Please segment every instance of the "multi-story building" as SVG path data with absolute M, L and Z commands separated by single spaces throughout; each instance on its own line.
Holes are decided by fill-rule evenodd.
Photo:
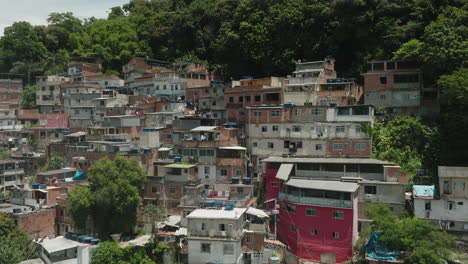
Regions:
M 201 116 L 218 120 L 219 124 L 224 123 L 227 119 L 226 106 L 226 102 L 225 89 L 228 87 L 223 82 L 211 80 L 210 82 L 210 86 L 206 87 L 187 88 L 186 93 L 186 100 L 193 104 L 198 111 Z
M 18 185 L 23 183 L 23 177 L 25 173 L 23 168 L 24 162 L 25 161 L 17 160 L 11 160 L 7 159 L 9 160 L 0 160 L 0 186 L 4 189 L 9 189 L 15 185 Z
M 468 167 L 453 167 L 439 166 L 438 169 L 440 191 L 438 191 L 432 186 L 420 186 L 416 185 L 413 187 L 414 203 L 414 213 L 417 217 L 431 220 L 435 225 L 440 226 L 447 231 L 460 232 L 468 232 L 468 193 L 467 189 L 468 181 Z
M 268 263 L 267 259 L 273 254 L 267 250 L 262 251 L 263 254 L 259 254 L 262 249 L 266 232 L 267 216 L 263 211 L 259 210 L 243 208 L 233 208 L 231 204 L 226 204 L 224 208 L 222 203 L 217 208 L 214 204 L 211 208 L 200 209 L 196 209 L 187 216 L 187 222 L 188 260 L 189 264 L 208 263 Z
M 61 89 L 61 85 L 64 83 L 69 82 L 69 78 L 62 76 L 53 75 L 51 76 L 42 76 L 36 77 L 36 84 L 37 88 L 36 93 L 36 104 L 39 108 L 39 113 L 50 113 L 56 111 L 63 110 L 63 103 Z
M 95 99 L 101 98 L 102 94 L 102 87 L 97 83 L 86 83 L 83 82 L 79 83 L 65 83 L 60 86 L 63 91 L 64 110 L 70 117 L 70 128 L 84 128 L 89 127 L 94 125 Z
M 144 58 L 140 58 L 136 57 L 122 67 L 122 72 L 124 76 L 124 84 L 130 88 L 132 88 L 133 83 L 136 82 L 136 79 L 144 77 L 148 77 L 152 78 L 155 73 L 166 70 L 170 63 L 167 62 Z
M 333 107 L 321 106 L 297 106 L 290 104 L 286 104 L 279 106 L 261 106 L 247 107 L 247 145 L 250 151 L 252 164 L 256 167 L 258 160 L 270 156 L 323 157 L 370 157 L 371 151 L 371 141 L 368 135 L 364 132 L 363 124 L 371 125 L 373 118 L 373 107 L 364 105 Z
M 20 109 L 20 103 L 22 99 L 23 89 L 23 81 L 21 75 L 9 74 L 0 74 L 0 108 L 3 109 L 7 108 Z
M 387 112 L 394 115 L 403 114 L 412 114 L 416 113 L 423 114 L 430 114 L 438 112 L 437 100 L 437 91 L 432 88 L 425 88 L 423 82 L 422 73 L 419 63 L 406 61 L 372 61 L 367 63 L 367 71 L 364 75 L 364 103 L 386 108 Z
M 88 57 L 78 57 L 72 59 L 72 62 L 68 64 L 67 74 L 69 77 L 71 82 L 85 82 L 87 77 L 95 75 L 102 75 L 102 60 L 98 58 Z
M 323 263 L 341 263 L 352 258 L 353 246 L 357 240 L 358 218 L 358 184 L 350 182 L 301 179 L 302 178 L 290 178 L 283 186 L 278 198 L 280 206 L 278 228 L 277 232 L 279 240 L 289 246 L 289 252 L 301 259 Z
M 0 109 L 0 130 L 14 129 L 17 124 L 17 118 L 16 114 L 18 110 L 13 109 L 9 108 L 5 108 L 7 109 Z

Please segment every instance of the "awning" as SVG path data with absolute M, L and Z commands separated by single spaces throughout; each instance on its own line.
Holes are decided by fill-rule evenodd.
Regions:
M 210 132 L 214 131 L 217 127 L 218 126 L 201 126 L 191 129 L 192 132 Z
M 78 137 L 86 135 L 88 133 L 81 131 L 73 133 L 66 135 L 64 136 L 66 137 Z
M 177 164 L 170 164 L 162 167 L 167 168 L 177 168 L 186 169 L 191 168 L 196 166 L 197 165 L 189 164 L 181 164 L 175 163 Z
M 262 210 L 251 207 L 245 212 L 248 214 L 254 215 L 260 218 L 267 218 L 269 217 L 268 214 L 267 214 Z
M 237 146 L 229 146 L 225 147 L 219 147 L 219 149 L 224 150 L 246 150 L 246 148 L 245 147 Z
M 169 151 L 173 149 L 174 148 L 165 147 L 161 147 L 157 150 L 160 151 Z
M 187 236 L 188 232 L 187 228 L 184 228 L 183 227 L 179 228 L 175 233 L 175 236 Z
M 294 165 L 295 164 L 281 164 L 281 165 L 276 175 L 276 178 L 286 181 L 288 179 Z

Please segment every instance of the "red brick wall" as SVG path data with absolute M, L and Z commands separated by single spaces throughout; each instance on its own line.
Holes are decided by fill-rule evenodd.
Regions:
M 46 236 L 50 238 L 55 237 L 55 209 L 40 209 L 42 210 L 31 213 L 22 215 L 18 215 L 18 226 L 28 233 L 30 238 L 33 239 L 37 237 L 46 237 Z
M 393 74 L 391 73 L 383 72 L 379 74 L 369 74 L 364 76 L 364 88 L 366 91 L 377 90 L 385 90 L 392 89 L 394 80 L 393 79 Z M 381 84 L 380 79 L 380 77 L 387 77 L 386 84 Z

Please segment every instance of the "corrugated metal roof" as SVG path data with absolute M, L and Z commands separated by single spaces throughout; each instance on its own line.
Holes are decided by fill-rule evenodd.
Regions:
M 246 150 L 246 148 L 245 147 L 237 146 L 229 146 L 225 147 L 219 147 L 219 149 L 226 150 Z
M 435 194 L 435 186 L 433 185 L 414 185 L 413 188 L 413 193 L 414 197 L 433 197 Z
M 386 165 L 391 164 L 390 162 L 369 158 L 295 158 L 273 157 L 269 157 L 261 161 L 265 162 L 269 162 L 292 163 L 332 163 L 355 164 L 375 164 Z
M 286 181 L 288 179 L 294 165 L 295 164 L 281 164 L 281 165 L 276 175 L 276 178 Z
M 438 173 L 439 177 L 444 177 L 463 178 L 467 178 L 468 176 L 468 167 L 455 167 L 443 166 L 439 166 L 438 169 Z
M 251 207 L 247 209 L 247 214 L 249 214 L 257 216 L 261 218 L 267 218 L 269 217 L 268 214 L 267 214 L 262 210 Z
M 345 182 L 333 181 L 314 180 L 300 179 L 294 179 L 294 178 L 285 183 L 286 185 L 295 187 L 300 188 L 310 189 L 325 190 L 333 191 L 348 192 L 355 192 L 360 186 L 356 183 Z
M 179 168 L 186 169 L 191 168 L 196 166 L 197 165 L 189 164 L 180 164 L 176 163 L 174 164 L 170 164 L 162 167 L 167 168 Z

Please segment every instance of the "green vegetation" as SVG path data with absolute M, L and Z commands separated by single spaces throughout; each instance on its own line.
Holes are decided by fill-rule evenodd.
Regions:
M 112 160 L 104 157 L 90 167 L 89 173 L 90 187 L 78 187 L 70 193 L 69 198 L 70 211 L 78 227 L 84 227 L 89 216 L 93 221 L 95 229 L 102 237 L 106 237 L 110 234 L 117 233 L 132 233 L 136 224 L 137 216 L 137 209 L 140 203 L 140 191 L 142 190 L 145 176 L 143 171 L 136 160 L 122 157 L 117 157 Z M 108 219 L 113 219 L 113 221 L 108 221 Z
M 453 237 L 433 226 L 429 222 L 415 217 L 411 218 L 404 217 L 400 219 L 394 215 L 388 207 L 383 205 L 373 206 L 368 208 L 367 212 L 369 216 L 373 221 L 369 229 L 360 233 L 360 240 L 358 241 L 356 249 L 359 251 L 359 255 L 363 256 L 365 250 L 363 246 L 371 231 L 380 232 L 379 243 L 391 250 L 398 250 L 403 254 L 399 255 L 405 260 L 405 263 L 419 263 L 423 264 L 438 263 L 442 263 L 441 259 L 449 259 L 454 242 Z
M 12 219 L 5 214 L 1 213 L 0 214 L 0 263 L 9 264 L 16 264 L 22 261 L 30 258 L 35 252 L 35 248 L 28 236 L 25 232 L 18 228 L 17 228 Z
M 63 157 L 58 156 L 57 153 L 52 153 L 52 154 L 49 158 L 44 168 L 44 171 L 55 170 L 61 169 L 62 168 L 64 164 L 64 160 Z
M 21 108 L 26 109 L 32 109 L 36 108 L 36 87 L 31 85 L 24 87 L 22 102 L 21 100 Z

